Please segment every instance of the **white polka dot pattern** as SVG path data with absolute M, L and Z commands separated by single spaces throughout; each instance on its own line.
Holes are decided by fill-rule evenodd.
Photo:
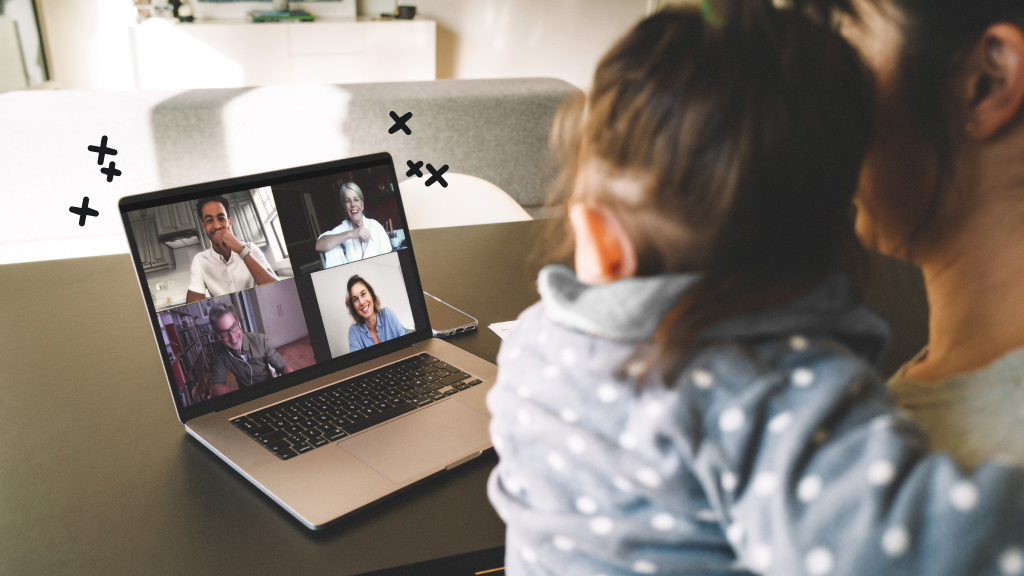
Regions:
M 1024 574 L 1024 553 L 1019 547 L 1012 547 L 1005 550 L 999 557 L 999 566 L 1001 573 L 1008 576 Z
M 559 535 L 553 538 L 553 545 L 558 549 L 564 552 L 572 551 L 575 547 L 575 542 L 571 539 L 567 537 Z
M 741 429 L 745 423 L 745 417 L 742 411 L 738 408 L 731 408 L 722 412 L 719 418 L 719 427 L 722 432 L 728 433 L 735 432 Z
M 624 492 L 632 492 L 633 486 L 631 482 L 625 478 L 619 476 L 615 476 L 612 481 L 615 487 Z
M 522 351 L 520 347 L 514 347 L 509 350 L 509 351 L 508 355 L 509 359 L 513 359 L 513 360 L 517 358 L 521 355 Z
M 896 558 L 905 554 L 909 547 L 910 543 L 910 536 L 906 528 L 901 525 L 896 525 L 887 529 L 884 533 L 882 539 L 882 549 L 890 558 Z
M 517 410 L 516 418 L 518 423 L 523 426 L 527 426 L 531 423 L 532 419 L 528 411 L 524 409 Z
M 752 487 L 753 492 L 758 496 L 765 497 L 772 495 L 776 488 L 778 483 L 778 478 L 774 473 L 768 472 L 761 472 L 756 475 L 753 482 Z
M 971 482 L 963 481 L 956 484 L 951 490 L 949 495 L 952 506 L 962 512 L 968 512 L 974 509 L 977 504 L 979 496 L 977 489 Z
M 750 552 L 750 567 L 758 571 L 764 571 L 770 568 L 772 563 L 773 557 L 771 548 L 769 546 L 761 544 L 753 547 Z
M 592 532 L 598 535 L 606 535 L 611 533 L 614 529 L 614 522 L 608 517 L 601 516 L 592 519 L 589 525 Z
M 549 365 L 544 368 L 542 372 L 542 376 L 547 379 L 552 379 L 556 378 L 560 373 L 560 368 L 556 365 Z
M 726 530 L 726 538 L 734 545 L 739 545 L 744 535 L 745 531 L 744 526 L 738 521 L 730 524 Z
M 517 393 L 521 398 L 527 399 L 532 396 L 531 390 L 527 386 L 522 386 L 518 388 Z
M 738 479 L 734 473 L 730 472 L 726 472 L 721 475 L 720 482 L 723 489 L 728 492 L 735 490 L 738 484 Z
M 608 384 L 603 384 L 598 388 L 597 393 L 599 400 L 604 403 L 612 403 L 619 397 L 619 393 L 615 386 Z
M 634 449 L 637 445 L 637 439 L 632 433 L 628 432 L 624 432 L 618 437 L 618 442 L 619 446 L 626 450 L 630 450 Z
M 567 464 L 564 458 L 559 454 L 555 452 L 548 453 L 548 455 L 546 460 L 550 467 L 557 471 L 562 472 L 567 469 Z
M 568 423 L 577 423 L 579 416 L 573 409 L 565 408 L 559 411 L 560 418 L 564 421 Z
M 636 479 L 642 484 L 650 488 L 656 488 L 660 486 L 662 482 L 662 479 L 656 471 L 650 468 L 645 468 L 638 469 L 635 475 Z
M 867 479 L 869 483 L 874 486 L 883 486 L 889 484 L 895 476 L 895 466 L 890 462 L 882 460 L 873 462 L 868 466 L 867 473 Z
M 791 380 L 792 384 L 797 387 L 802 388 L 810 386 L 813 382 L 815 377 L 814 372 L 807 368 L 798 368 L 791 373 Z
M 592 497 L 586 496 L 581 496 L 575 500 L 575 507 L 581 514 L 590 515 L 596 514 L 599 508 L 597 502 Z
M 576 364 L 577 360 L 577 354 L 573 349 L 567 348 L 562 350 L 559 357 L 562 363 L 567 366 L 572 366 Z
M 807 555 L 805 559 L 805 567 L 808 573 L 812 576 L 824 576 L 831 573 L 834 567 L 834 558 L 832 552 L 823 547 L 818 547 L 811 550 Z
M 584 439 L 577 435 L 572 435 L 565 441 L 568 448 L 573 454 L 580 455 L 586 451 L 586 443 Z
M 694 515 L 697 519 L 703 522 L 717 522 L 718 518 L 717 514 L 713 510 L 707 509 L 697 511 Z
M 634 562 L 632 566 L 632 570 L 637 573 L 646 574 L 655 574 L 657 571 L 657 566 L 650 562 L 646 560 L 639 560 Z
M 673 529 L 676 524 L 676 520 L 671 514 L 665 513 L 660 513 L 651 518 L 651 526 L 655 529 L 661 531 L 668 531 Z
M 523 547 L 520 552 L 522 557 L 524 561 L 530 564 L 535 564 L 538 559 L 537 555 L 535 551 L 528 547 Z
M 811 502 L 819 496 L 823 487 L 823 482 L 820 476 L 814 474 L 803 477 L 797 486 L 797 498 L 803 502 Z
M 697 388 L 704 390 L 711 388 L 714 385 L 715 381 L 714 377 L 711 372 L 703 369 L 697 369 L 692 371 L 690 376 L 692 381 Z
M 793 415 L 792 412 L 786 411 L 781 413 L 780 413 L 771 419 L 768 424 L 768 431 L 774 433 L 781 433 L 789 426 L 793 419 Z

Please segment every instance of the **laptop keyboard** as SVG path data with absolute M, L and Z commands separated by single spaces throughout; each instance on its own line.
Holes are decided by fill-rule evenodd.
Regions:
M 283 460 L 289 459 L 396 417 L 481 383 L 470 374 L 424 353 L 279 403 L 255 412 L 232 419 L 231 423 Z

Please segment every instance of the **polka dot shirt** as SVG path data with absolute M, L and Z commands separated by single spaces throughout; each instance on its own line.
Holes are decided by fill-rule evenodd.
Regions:
M 919 429 L 896 412 L 872 366 L 887 343 L 888 329 L 882 320 L 853 301 L 844 276 L 835 274 L 794 301 L 723 322 L 702 333 L 697 349 L 672 387 L 653 379 L 638 389 L 632 378 L 648 370 L 630 364 L 635 343 L 645 335 L 628 332 L 638 314 L 662 316 L 693 281 L 676 276 L 643 278 L 593 288 L 579 283 L 567 268 L 547 267 L 539 279 L 542 302 L 526 310 L 498 353 L 499 377 L 488 398 L 492 438 L 500 460 L 488 483 L 488 496 L 507 525 L 507 575 L 748 574 L 812 575 L 915 574 L 1024 575 L 1024 471 L 992 462 L 965 476 L 947 456 L 927 453 L 927 441 Z M 607 311 L 623 301 L 626 309 Z

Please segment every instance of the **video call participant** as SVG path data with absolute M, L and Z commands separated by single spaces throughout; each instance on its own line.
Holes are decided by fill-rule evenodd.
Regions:
M 407 333 L 397 316 L 390 308 L 382 308 L 380 302 L 372 288 L 364 279 L 357 275 L 353 275 L 349 280 L 347 286 L 348 297 L 346 304 L 355 322 L 349 329 L 349 351 L 351 352 L 401 336 Z
M 364 198 L 363 193 L 357 184 L 340 179 L 335 183 L 334 188 L 339 192 L 346 211 L 346 219 L 335 228 L 320 235 L 315 245 L 316 250 L 324 254 L 325 264 L 327 268 L 391 252 L 392 248 L 388 234 L 380 223 L 364 214 Z
M 219 396 L 230 391 L 226 384 L 227 372 L 231 372 L 235 377 L 240 387 L 247 387 L 271 379 L 270 365 L 280 374 L 286 374 L 294 371 L 271 344 L 265 334 L 246 332 L 242 331 L 233 306 L 226 304 L 217 304 L 210 309 L 209 316 L 210 324 L 223 345 L 215 354 L 211 362 L 210 374 L 211 382 L 211 396 Z
M 270 265 L 262 251 L 252 242 L 242 242 L 232 234 L 232 221 L 228 212 L 227 199 L 217 196 L 198 200 L 197 209 L 205 234 L 209 237 L 212 246 L 194 257 L 191 267 L 191 275 L 185 302 L 190 303 L 206 299 L 206 292 L 215 297 L 277 281 L 278 277 L 270 270 Z

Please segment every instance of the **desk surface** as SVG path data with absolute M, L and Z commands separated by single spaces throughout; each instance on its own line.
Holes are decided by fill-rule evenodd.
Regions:
M 496 460 L 491 454 L 398 495 L 321 532 L 310 532 L 192 438 L 176 419 L 128 255 L 109 256 L 0 266 L 0 574 L 187 574 L 264 573 L 350 575 L 503 545 L 504 528 L 485 497 L 485 481 Z M 487 325 L 512 319 L 537 298 L 534 283 L 541 261 L 536 255 L 534 238 L 544 238 L 545 222 L 533 221 L 412 232 L 424 289 L 479 318 L 480 330 L 450 339 L 455 344 L 493 362 L 500 342 Z M 890 372 L 923 344 L 926 316 L 919 274 L 904 265 L 875 258 L 876 275 L 867 289 L 867 300 L 893 319 L 896 340 L 882 371 Z
M 350 575 L 503 545 L 505 529 L 485 498 L 485 482 L 497 459 L 491 454 L 401 493 L 322 532 L 310 532 L 186 433 L 176 419 L 129 256 L 118 255 L 0 266 L 0 461 L 0 574 L 188 574 L 265 573 Z M 493 362 L 501 341 L 486 325 L 511 319 L 537 299 L 534 281 L 541 262 L 532 260 L 533 239 L 544 229 L 542 221 L 414 231 L 412 235 L 424 289 L 480 319 L 480 330 L 449 341 Z

